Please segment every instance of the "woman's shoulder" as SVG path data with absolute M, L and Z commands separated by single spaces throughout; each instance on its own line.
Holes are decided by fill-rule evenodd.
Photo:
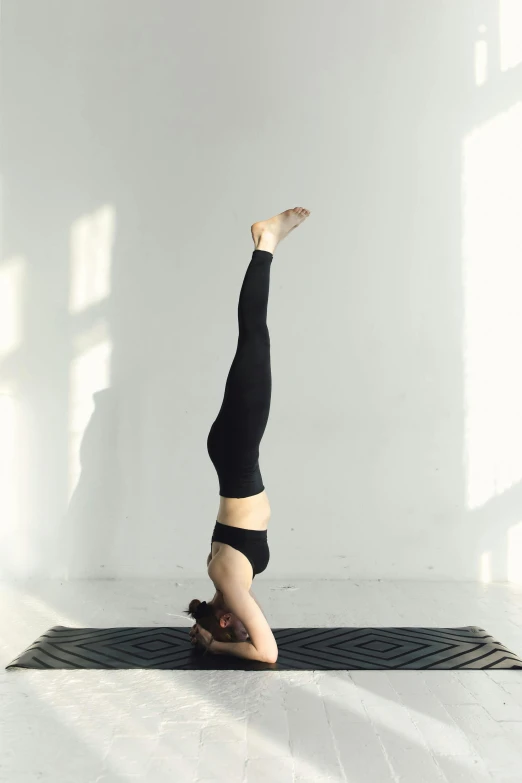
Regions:
M 208 566 L 207 571 L 209 578 L 213 581 L 216 588 L 222 592 L 230 587 L 237 586 L 249 590 L 252 584 L 253 578 L 252 566 L 248 560 L 244 555 L 228 545 L 221 545 L 218 553 L 213 557 Z

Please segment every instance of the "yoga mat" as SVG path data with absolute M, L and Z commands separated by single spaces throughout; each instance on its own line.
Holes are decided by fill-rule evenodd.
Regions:
M 55 626 L 45 633 L 5 668 L 58 669 L 118 669 L 141 668 L 145 669 L 216 670 L 345 670 L 376 669 L 385 670 L 408 669 L 522 669 L 522 660 L 479 627 L 447 628 L 404 627 L 396 628 L 290 628 L 272 629 L 279 648 L 278 661 L 274 664 L 251 661 L 231 655 L 204 654 L 190 643 L 188 627 L 148 627 L 74 628 Z

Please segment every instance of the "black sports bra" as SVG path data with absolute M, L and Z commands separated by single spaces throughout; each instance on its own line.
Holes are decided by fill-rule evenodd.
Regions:
M 266 569 L 270 558 L 270 554 L 267 539 L 267 530 L 252 530 L 226 525 L 216 521 L 215 527 L 212 536 L 211 543 L 214 541 L 227 544 L 244 554 L 251 563 L 253 571 L 253 578 Z

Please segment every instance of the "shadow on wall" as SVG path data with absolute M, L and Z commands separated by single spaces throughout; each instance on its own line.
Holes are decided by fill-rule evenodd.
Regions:
M 118 409 L 115 389 L 107 388 L 93 394 L 94 410 L 85 431 L 79 452 L 80 476 L 72 495 L 65 520 L 64 539 L 66 543 L 65 562 L 69 570 L 77 578 L 98 576 L 103 577 L 106 563 L 112 563 L 113 547 L 115 543 L 115 526 L 121 515 L 120 462 L 118 452 Z
M 275 395 L 261 456 L 278 516 L 278 559 L 336 576 L 516 579 L 522 572 L 522 379 L 517 360 L 522 330 L 519 306 L 522 191 L 521 16 L 518 0 L 469 4 L 415 4 L 408 0 L 332 3 L 328 13 L 310 3 L 296 16 L 292 4 L 277 9 L 279 28 L 238 3 L 225 19 L 215 4 L 180 10 L 161 0 L 152 12 L 137 0 L 63 4 L 59 14 L 26 0 L 4 0 L 2 9 L 3 245 L 0 274 L 0 512 L 4 518 L 0 573 L 94 575 L 126 573 L 172 575 L 172 551 L 201 574 L 214 514 L 216 480 L 205 450 L 206 433 L 220 400 L 235 341 L 237 293 L 246 257 L 241 235 L 228 237 L 230 224 L 246 225 L 273 210 L 275 182 L 281 209 L 300 200 L 315 211 L 308 238 L 291 240 L 271 295 Z M 325 530 L 321 542 L 309 543 L 317 513 Z M 186 536 L 187 521 L 204 520 L 193 536 Z M 348 553 L 351 565 L 344 572 L 336 557 Z M 362 520 L 355 535 L 345 519 Z M 227 262 L 217 265 L 216 246 Z

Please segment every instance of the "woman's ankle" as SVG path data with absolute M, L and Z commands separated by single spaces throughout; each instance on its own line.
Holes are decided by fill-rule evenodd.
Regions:
M 255 250 L 263 250 L 270 253 L 274 254 L 276 248 L 278 244 L 278 239 L 273 235 L 268 232 L 263 232 L 257 239 L 255 243 Z

